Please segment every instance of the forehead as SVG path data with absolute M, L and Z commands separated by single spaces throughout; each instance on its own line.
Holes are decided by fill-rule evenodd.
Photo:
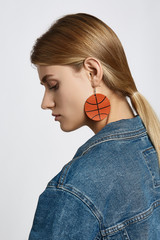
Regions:
M 39 76 L 40 78 L 41 76 L 40 80 L 44 75 L 48 75 L 52 74 L 53 75 L 55 73 L 60 71 L 62 66 L 49 65 L 45 66 L 41 65 L 37 65 L 37 69 Z
M 52 77 L 50 76 L 57 78 L 61 78 L 69 76 L 73 76 L 77 75 L 76 71 L 73 68 L 73 67 L 66 65 L 37 65 L 37 69 L 40 81 L 44 83 L 45 81 L 46 83 L 47 78 Z

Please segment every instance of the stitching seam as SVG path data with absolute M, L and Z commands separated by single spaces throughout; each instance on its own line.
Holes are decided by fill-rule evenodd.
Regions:
M 100 226 L 100 228 L 101 230 L 103 226 L 104 229 L 103 224 L 103 219 L 97 208 L 95 206 L 87 197 L 80 192 L 79 192 L 75 189 L 72 187 L 62 185 L 58 185 L 57 188 L 68 192 L 80 199 L 90 210 L 94 215 L 98 221 Z M 47 186 L 50 187 L 54 187 L 52 186 Z
M 103 138 L 97 142 L 96 142 L 91 145 L 85 150 L 84 150 L 80 156 L 82 156 L 83 155 L 93 147 L 101 143 L 108 142 L 106 141 L 116 140 L 129 139 L 139 136 L 147 134 L 145 133 L 147 132 L 142 132 L 142 133 L 132 136 L 118 138 L 118 139 L 115 137 L 103 140 L 101 140 L 105 138 Z
M 70 167 L 73 161 L 78 158 L 82 156 L 87 153 L 90 149 L 99 144 L 102 143 L 113 140 L 117 140 L 118 139 L 113 137 L 118 135 L 117 134 L 113 134 L 106 137 L 108 138 L 106 140 L 105 137 L 102 138 L 97 141 L 91 145 L 81 153 L 82 154 L 72 159 L 69 163 L 65 165 L 62 171 L 57 187 L 60 187 L 58 186 L 64 184 L 65 178 Z M 146 134 L 146 131 L 143 131 L 142 133 L 132 136 L 119 138 L 117 138 L 121 140 L 124 139 L 128 139 L 139 136 L 143 135 L 142 136 Z M 144 129 L 140 129 L 135 132 L 138 132 L 142 130 Z M 118 134 L 120 135 L 123 133 Z M 124 132 L 123 134 L 125 134 Z M 126 134 L 128 134 L 127 132 Z
M 62 172 L 58 183 L 57 188 L 61 185 L 63 185 L 63 184 L 65 180 L 65 178 L 69 169 L 70 166 L 73 160 L 76 160 L 74 159 L 72 160 L 66 165 L 64 167 Z
M 157 201 L 153 203 L 149 209 L 143 212 L 128 220 L 124 221 L 121 223 L 120 223 L 113 227 L 107 228 L 109 229 L 103 230 L 101 232 L 102 236 L 106 236 L 117 232 L 123 229 L 128 226 L 128 225 L 133 224 L 137 222 L 139 222 L 147 218 L 153 213 L 154 209 L 160 206 L 160 200 L 157 200 Z

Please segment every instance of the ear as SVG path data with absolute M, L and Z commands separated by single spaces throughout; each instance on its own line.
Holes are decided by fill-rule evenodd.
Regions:
M 83 65 L 84 63 L 84 67 L 88 72 L 89 78 L 91 81 L 92 87 L 98 87 L 102 81 L 103 74 L 103 70 L 101 64 L 97 59 L 92 57 L 89 57 L 85 59 Z

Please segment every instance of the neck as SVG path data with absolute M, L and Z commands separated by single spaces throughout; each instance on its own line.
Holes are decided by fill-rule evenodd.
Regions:
M 127 100 L 125 97 L 115 97 L 117 98 L 112 98 L 110 102 L 111 104 L 111 109 L 108 119 L 108 123 L 116 121 L 123 119 L 127 119 L 132 118 L 135 116 L 132 109 Z
M 105 125 L 111 122 L 114 122 L 123 119 L 129 119 L 135 117 L 135 116 L 132 109 L 127 100 L 125 97 L 123 97 L 116 95 L 112 95 L 111 99 L 110 97 L 110 102 L 111 108 L 110 112 L 107 118 L 103 119 L 102 121 L 98 121 L 98 122 L 90 120 L 88 124 L 87 125 L 92 129 L 95 134 L 99 132 Z

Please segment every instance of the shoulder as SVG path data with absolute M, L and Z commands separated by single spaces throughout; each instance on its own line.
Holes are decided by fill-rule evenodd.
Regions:
M 88 181 L 92 178 L 93 181 L 94 177 L 95 170 L 97 172 L 96 175 L 99 168 L 99 171 L 101 167 L 105 168 L 105 162 L 108 158 L 106 154 L 107 149 L 107 145 L 106 142 L 104 147 L 103 144 L 99 143 L 97 145 L 97 142 L 94 146 L 90 146 L 87 150 L 85 148 L 85 152 L 81 152 L 79 155 L 75 154 L 75 157 L 65 165 L 64 166 L 60 172 L 49 182 L 49 185 L 62 185 L 71 184 L 75 185 L 78 183 L 83 185 L 83 181 Z M 76 152 L 79 152 L 79 148 L 78 151 Z
M 101 196 L 101 203 L 103 199 L 105 202 L 107 198 L 114 197 L 113 195 L 119 190 L 121 185 L 121 191 L 127 191 L 127 195 L 131 186 L 134 190 L 135 188 L 135 182 L 141 184 L 142 178 L 144 174 L 145 168 L 144 164 L 145 164 L 144 158 L 142 153 L 145 147 L 144 144 L 144 132 L 140 133 L 140 135 L 134 132 L 130 132 L 126 134 L 126 132 L 116 133 L 110 135 L 104 136 L 104 134 L 98 138 L 94 139 L 88 143 L 86 143 L 80 147 L 72 160 L 65 165 L 60 173 L 54 178 L 49 182 L 48 186 L 56 186 L 56 188 L 60 188 L 67 191 L 74 192 L 76 196 L 77 194 L 85 196 L 98 206 L 99 204 L 99 196 Z M 141 186 L 136 186 L 138 188 Z
M 74 158 L 64 166 L 62 170 L 48 183 L 48 187 L 55 187 L 56 189 L 60 189 L 64 191 L 68 191 L 81 199 L 81 200 L 87 198 L 86 202 L 90 201 L 94 204 L 98 201 L 99 197 L 97 196 L 103 195 L 105 190 L 105 197 L 106 197 L 108 190 L 107 190 L 109 186 L 113 185 L 113 183 L 117 181 L 118 176 L 117 173 L 121 175 L 123 174 L 122 171 L 127 172 L 121 167 L 117 164 L 123 164 L 122 161 L 118 161 L 118 157 L 122 155 L 118 146 L 119 145 L 117 141 L 103 141 L 103 138 L 102 141 L 95 142 L 86 149 L 85 147 L 85 152 L 77 150 L 81 154 L 76 154 Z
M 82 145 L 77 151 L 77 152 L 71 161 L 66 164 L 62 169 L 48 184 L 54 186 L 67 185 L 73 186 L 76 188 L 83 188 L 89 184 L 90 189 L 95 182 L 101 185 L 101 181 L 108 181 L 108 183 L 114 179 L 112 178 L 118 177 L 117 172 L 125 177 L 125 173 L 135 169 L 135 164 L 136 160 L 141 158 L 142 152 L 142 148 L 139 143 L 138 139 L 132 138 L 120 138 L 116 138 L 112 135 L 113 136 L 99 138 L 99 139 L 86 146 L 86 144 Z

